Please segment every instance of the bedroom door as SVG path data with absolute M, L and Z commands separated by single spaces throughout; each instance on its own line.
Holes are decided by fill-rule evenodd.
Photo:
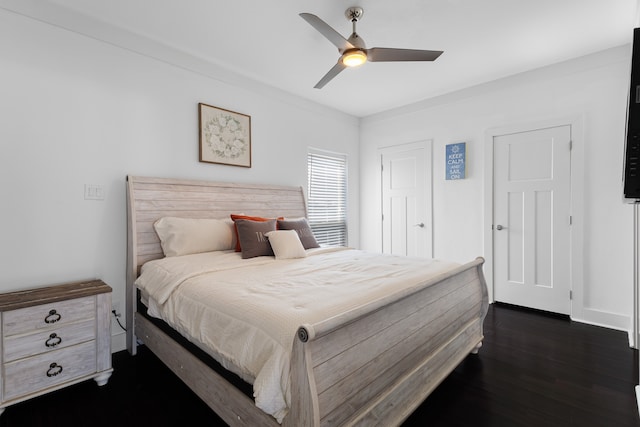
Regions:
M 557 313 L 570 314 L 570 268 L 571 262 L 570 245 L 571 203 L 570 174 L 571 162 L 571 127 L 567 125 L 497 136 L 494 137 L 494 216 L 493 220 L 494 268 L 494 299 L 498 301 Z
M 382 185 L 382 245 L 384 253 L 422 257 L 432 257 L 432 214 L 431 181 L 432 177 L 431 168 L 431 141 L 402 145 L 380 149 Z

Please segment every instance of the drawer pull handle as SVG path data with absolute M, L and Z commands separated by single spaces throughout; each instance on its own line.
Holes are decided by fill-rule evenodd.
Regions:
M 63 367 L 59 365 L 56 363 L 52 363 L 46 373 L 47 377 L 53 377 L 58 375 L 63 371 Z
M 57 334 L 56 333 L 52 333 L 46 341 L 45 343 L 46 347 L 55 347 L 61 343 L 62 341 L 61 337 L 57 336 Z
M 48 315 L 44 318 L 45 323 L 50 324 L 58 322 L 61 318 L 61 315 L 54 309 L 55 310 L 50 310 Z

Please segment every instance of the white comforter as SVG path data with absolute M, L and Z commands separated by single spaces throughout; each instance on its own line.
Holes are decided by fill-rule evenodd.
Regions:
M 273 415 L 280 423 L 287 412 L 291 396 L 289 376 L 290 353 L 297 328 L 304 323 L 312 324 L 404 288 L 411 287 L 459 265 L 451 262 L 375 254 L 343 248 L 309 250 L 306 258 L 287 260 L 276 260 L 272 257 L 261 257 L 243 260 L 238 252 L 224 251 L 166 258 L 145 263 L 136 284 L 149 299 L 149 313 L 164 320 L 216 359 L 226 368 L 253 384 L 255 403 L 262 410 Z

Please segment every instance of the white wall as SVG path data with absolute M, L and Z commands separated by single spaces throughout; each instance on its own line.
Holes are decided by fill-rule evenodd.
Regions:
M 359 123 L 355 118 L 236 77 L 191 71 L 72 32 L 11 13 L 0 9 L 0 208 L 3 227 L 0 249 L 0 292 L 94 277 L 101 278 L 113 288 L 113 299 L 124 307 L 126 237 L 125 178 L 127 174 L 244 182 L 260 182 L 307 187 L 306 153 L 309 146 L 348 154 L 349 159 L 350 213 L 350 244 L 358 245 L 359 231 L 355 221 L 358 217 L 358 147 Z M 198 101 L 251 115 L 253 164 L 251 169 L 198 162 Z M 97 184 L 105 187 L 105 199 L 101 202 L 84 200 L 84 184 Z M 114 341 L 113 351 L 125 348 L 120 335 Z M 121 332 L 116 326 L 113 335 Z
M 584 256 L 582 294 L 574 304 L 583 321 L 627 329 L 632 309 L 632 207 L 621 204 L 620 189 L 629 49 L 624 47 L 483 85 L 360 120 L 243 79 L 207 69 L 192 71 L 56 27 L 0 10 L 0 212 L 4 225 L 0 250 L 0 292 L 91 277 L 101 278 L 114 288 L 114 299 L 124 305 L 125 259 L 125 175 L 130 174 L 306 186 L 306 153 L 309 146 L 349 154 L 350 245 L 380 251 L 377 148 L 432 138 L 434 146 L 434 256 L 464 261 L 483 254 L 483 189 L 485 131 L 493 128 L 567 117 L 582 117 L 584 125 Z M 198 163 L 197 102 L 205 102 L 252 116 L 253 167 L 249 169 Z M 467 141 L 468 180 L 444 181 L 444 146 L 450 142 Z M 84 184 L 102 184 L 106 191 L 104 201 L 84 201 Z M 118 334 L 113 350 L 124 348 Z
M 621 202 L 621 186 L 625 117 L 630 65 L 630 47 L 625 46 L 504 79 L 366 118 L 361 121 L 361 248 L 368 250 L 381 250 L 381 235 L 367 231 L 380 230 L 379 199 L 375 184 L 379 168 L 376 154 L 379 147 L 433 138 L 434 250 L 434 256 L 466 262 L 483 253 L 485 134 L 490 129 L 559 119 L 578 117 L 584 128 L 578 152 L 582 152 L 584 167 L 584 196 L 581 222 L 584 234 L 584 262 L 578 266 L 584 278 L 573 287 L 581 290 L 573 302 L 573 317 L 577 320 L 627 330 L 631 325 L 633 285 L 632 242 L 632 207 Z M 444 181 L 445 144 L 467 141 L 467 179 L 462 181 Z

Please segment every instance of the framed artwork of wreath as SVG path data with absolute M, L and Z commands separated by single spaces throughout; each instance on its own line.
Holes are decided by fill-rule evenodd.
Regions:
M 199 126 L 200 130 L 199 141 L 199 162 L 223 164 L 251 168 L 251 120 L 250 116 L 205 104 L 199 102 Z

